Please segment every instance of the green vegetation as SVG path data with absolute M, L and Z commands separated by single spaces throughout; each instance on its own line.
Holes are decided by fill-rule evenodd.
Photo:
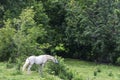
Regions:
M 78 74 L 75 76 L 79 77 L 78 76 L 82 78 L 81 80 L 119 80 L 120 78 L 120 69 L 119 71 L 120 67 L 118 66 L 109 65 L 103 64 L 98 64 L 90 62 L 81 61 L 72 59 L 69 59 L 65 60 L 65 62 L 69 68 L 73 70 L 74 71 L 76 71 L 74 72 Z
M 86 79 L 91 80 L 120 80 L 120 71 L 119 73 L 120 67 L 111 65 L 102 64 L 98 64 L 90 62 L 81 61 L 72 59 L 65 59 L 65 63 L 64 65 L 68 66 L 68 68 L 72 70 L 74 79 L 71 80 L 88 80 Z M 16 72 L 16 65 L 14 64 L 10 64 L 14 66 L 12 66 L 8 65 L 11 67 L 6 67 L 7 62 L 6 64 L 6 62 L 1 62 L 0 65 L 0 80 L 49 80 L 47 79 L 52 80 L 61 80 L 59 76 L 58 75 L 54 75 L 54 74 L 53 70 L 49 75 L 49 72 L 47 68 L 47 67 L 49 63 L 46 66 L 44 70 L 44 75 L 42 78 L 37 71 L 32 71 L 32 73 L 30 75 L 26 74 L 26 72 L 23 73 L 23 72 L 17 70 Z M 98 75 L 94 75 L 94 72 L 98 73 L 96 74 Z M 61 66 L 59 66 L 59 69 L 57 70 L 59 70 Z M 62 59 L 61 62 L 63 62 Z M 63 69 L 62 67 L 61 69 Z M 67 78 L 66 80 L 68 80 Z M 62 63 L 61 64 L 62 66 Z M 55 66 L 54 67 L 55 69 Z M 58 66 L 57 67 L 58 69 Z
M 55 64 L 50 63 L 48 66 L 48 69 L 49 73 L 60 77 L 61 79 L 68 80 L 75 80 L 76 78 L 74 75 L 72 70 L 64 63 L 64 59 L 59 57 L 57 58 L 59 63 L 55 65 Z
M 15 62 L 17 58 L 23 59 L 27 56 L 45 54 L 43 53 L 54 55 L 58 55 L 63 57 L 76 58 L 84 60 L 99 62 L 118 64 L 119 66 L 120 62 L 119 58 L 120 56 L 120 18 L 119 20 L 120 14 L 120 1 L 118 0 L 0 0 L 0 46 L 0 61 L 8 61 L 10 58 L 12 62 Z
M 0 64 L 0 80 L 49 80 L 59 80 L 60 78 L 66 80 L 119 80 L 120 78 L 119 67 L 116 66 L 99 64 L 100 63 L 114 64 L 120 66 L 120 5 L 120 0 L 0 0 L 0 59 L 1 63 Z M 28 75 L 20 71 L 21 66 L 27 57 L 31 55 L 40 55 L 43 54 L 47 54 L 61 56 L 65 58 L 74 58 L 87 61 L 91 61 L 89 62 L 80 61 L 69 59 L 65 60 L 65 64 L 63 59 L 59 59 L 60 63 L 54 67 L 53 64 L 49 64 L 46 68 L 45 73 L 46 77 L 40 77 L 36 71 L 33 71 L 33 75 Z M 32 70 L 36 70 L 36 66 L 35 65 Z
M 1 70 L 0 76 L 0 80 L 49 80 L 47 79 L 52 80 L 59 80 L 59 78 L 55 76 L 51 75 L 50 75 L 45 72 L 45 73 L 43 74 L 47 76 L 44 78 L 40 77 L 39 73 L 34 71 L 29 75 L 25 73 L 23 73 L 20 71 L 16 71 L 15 67 L 11 68 L 6 68 L 5 65 L 6 67 L 6 63 L 0 63 L 1 67 L 0 65 L 0 72 Z M 15 65 L 14 64 L 14 66 L 15 66 Z

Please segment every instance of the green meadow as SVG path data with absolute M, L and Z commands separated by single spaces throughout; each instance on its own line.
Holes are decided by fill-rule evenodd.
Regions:
M 77 72 L 80 77 L 82 77 L 83 80 L 120 80 L 120 67 L 118 66 L 109 65 L 103 64 L 96 64 L 92 62 L 88 62 L 82 61 L 71 59 L 67 59 L 66 62 L 67 65 L 76 72 Z
M 80 77 L 82 77 L 78 79 L 82 80 L 120 80 L 120 67 L 118 66 L 109 65 L 103 64 L 96 64 L 91 62 L 87 62 L 73 59 L 65 59 L 65 63 L 67 67 L 68 66 L 70 70 L 71 68 L 72 72 L 73 70 L 74 76 Z M 32 71 L 31 74 L 28 75 L 26 72 L 16 71 L 16 66 L 14 63 L 14 67 L 8 68 L 6 66 L 7 63 L 5 62 L 0 62 L 0 80 L 64 80 L 62 79 L 61 79 L 57 76 L 52 75 L 47 73 L 46 69 L 44 69 L 44 73 L 42 78 L 37 71 Z

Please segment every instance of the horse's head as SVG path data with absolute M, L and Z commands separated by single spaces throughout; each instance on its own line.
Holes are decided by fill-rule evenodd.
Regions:
M 55 57 L 54 59 L 54 63 L 58 64 L 58 61 Z
M 58 60 L 54 57 L 52 57 L 52 61 L 57 64 L 58 62 Z
M 55 57 L 48 55 L 47 54 L 47 58 L 51 60 L 55 63 L 56 63 L 57 65 L 58 61 Z

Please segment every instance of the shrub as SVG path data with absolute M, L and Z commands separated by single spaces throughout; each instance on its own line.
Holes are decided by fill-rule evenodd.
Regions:
M 97 71 L 94 71 L 94 76 L 97 76 Z
M 120 65 L 120 57 L 118 57 L 116 63 L 118 65 Z
M 8 68 L 9 69 L 14 67 L 14 63 L 11 62 L 11 58 L 9 58 L 9 60 L 6 64 L 6 68 Z
M 97 68 L 97 72 L 101 72 L 101 69 L 99 68 Z
M 5 67 L 9 69 L 14 67 L 14 65 L 13 64 L 8 62 L 6 65 L 7 66 Z
M 96 75 L 101 72 L 101 69 L 98 67 L 96 67 L 94 71 L 94 76 L 98 76 Z
M 22 63 L 21 58 L 17 58 L 16 61 L 16 70 L 20 71 L 20 70 Z
M 110 71 L 108 75 L 109 76 L 113 76 L 113 73 Z
M 58 58 L 58 62 L 60 63 L 56 64 L 50 63 L 48 65 L 48 72 L 51 74 L 59 76 L 61 79 L 68 80 L 72 80 L 73 78 L 73 74 L 72 70 L 71 70 L 65 65 L 64 60 L 63 58 L 57 57 Z

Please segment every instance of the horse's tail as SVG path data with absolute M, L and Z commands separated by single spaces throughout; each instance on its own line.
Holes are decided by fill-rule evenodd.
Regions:
M 25 71 L 26 68 L 29 64 L 30 63 L 28 58 L 27 58 L 24 65 L 23 66 L 22 71 Z

